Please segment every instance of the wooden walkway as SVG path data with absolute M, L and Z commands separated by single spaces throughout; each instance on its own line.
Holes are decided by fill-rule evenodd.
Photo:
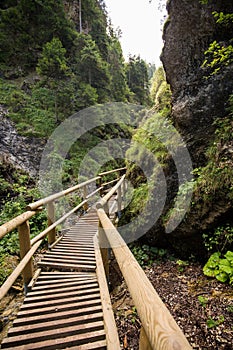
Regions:
M 38 265 L 42 270 L 35 284 L 27 295 L 14 323 L 8 334 L 7 338 L 2 341 L 1 349 L 14 349 L 18 350 L 31 349 L 106 349 L 106 339 L 104 327 L 103 316 L 99 287 L 96 274 L 96 265 L 94 244 L 93 240 L 98 228 L 98 217 L 95 210 L 91 209 L 88 213 L 66 232 L 59 242 L 48 252 L 44 256 Z
M 111 220 L 117 218 L 124 207 L 124 200 L 127 187 L 124 174 L 111 182 L 103 183 L 102 178 L 107 174 L 122 172 L 121 168 L 102 173 L 97 177 L 37 201 L 27 206 L 27 211 L 14 218 L 0 227 L 0 238 L 17 228 L 19 237 L 21 260 L 15 269 L 0 288 L 0 298 L 4 297 L 12 286 L 18 277 L 22 273 L 25 286 L 28 292 L 15 321 L 1 345 L 2 349 L 28 350 L 37 349 L 45 350 L 58 349 L 69 349 L 82 350 L 95 349 L 120 350 L 125 346 L 120 343 L 109 294 L 107 281 L 109 269 L 109 247 L 114 255 L 132 298 L 142 325 L 140 332 L 139 350 L 191 350 L 191 347 L 181 330 L 149 281 L 125 242 Z M 63 197 L 83 188 L 83 201 L 55 222 L 56 201 Z M 47 206 L 48 222 L 48 227 L 31 240 L 29 219 L 38 213 L 43 206 Z M 86 211 L 91 197 L 95 203 L 93 207 L 60 237 L 56 236 L 55 228 L 83 207 Z M 50 250 L 44 254 L 38 265 L 39 268 L 33 277 L 32 258 L 42 242 L 47 236 Z M 87 185 L 100 181 L 98 189 L 87 195 Z M 96 203 L 94 197 L 99 191 L 101 195 Z M 117 181 L 116 185 L 109 189 L 109 185 Z

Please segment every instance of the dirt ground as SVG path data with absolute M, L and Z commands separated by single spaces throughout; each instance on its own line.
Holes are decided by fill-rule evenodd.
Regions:
M 223 284 L 213 279 L 209 279 L 202 274 L 202 265 L 195 263 L 191 263 L 186 266 L 180 266 L 174 261 L 163 261 L 165 262 L 154 263 L 152 267 L 147 268 L 145 272 L 161 298 L 184 333 L 193 349 L 200 350 L 233 350 L 233 288 L 226 284 Z M 112 291 L 112 300 L 122 349 L 134 350 L 138 350 L 138 342 L 141 325 L 131 299 L 127 291 L 125 283 L 124 282 Z

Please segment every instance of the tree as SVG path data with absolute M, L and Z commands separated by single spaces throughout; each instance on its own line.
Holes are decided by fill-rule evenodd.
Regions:
M 149 87 L 148 70 L 146 62 L 139 57 L 141 56 L 130 56 L 126 71 L 127 71 L 127 77 L 128 85 L 130 89 L 134 94 L 135 103 L 136 102 L 137 102 L 141 104 L 148 105 L 151 103 L 150 98 Z
M 98 48 L 94 40 L 92 40 L 91 36 L 83 33 L 78 35 L 76 42 L 75 60 L 73 61 L 72 68 L 73 72 L 79 77 L 80 81 L 91 86 L 91 87 L 95 88 L 98 95 L 98 102 L 103 103 L 109 100 L 110 92 L 110 82 L 109 67 L 106 61 L 104 61 Z
M 121 46 L 119 41 L 119 37 L 120 33 L 116 33 L 110 25 L 109 29 L 110 35 L 109 34 L 108 57 L 109 69 L 111 77 L 111 84 L 112 98 L 116 101 L 127 101 L 127 97 L 129 94 L 129 89 L 127 85 L 126 78 L 126 74 L 124 60 Z
M 65 57 L 66 49 L 62 45 L 61 41 L 57 38 L 53 38 L 51 42 L 46 43 L 43 49 L 41 57 L 38 61 L 37 70 L 38 73 L 46 78 L 48 84 L 55 94 L 55 112 L 56 120 L 58 120 L 58 93 L 61 88 L 61 81 L 67 77 L 69 73 L 69 67 L 67 66 L 67 62 Z

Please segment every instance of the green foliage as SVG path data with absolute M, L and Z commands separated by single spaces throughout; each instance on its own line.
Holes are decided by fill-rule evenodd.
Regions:
M 232 157 L 229 151 L 231 142 L 231 137 L 233 124 L 232 117 L 232 107 L 230 103 L 229 112 L 225 117 L 216 119 L 214 123 L 215 129 L 215 138 L 209 147 L 206 153 L 207 159 L 207 163 L 204 167 L 194 170 L 194 174 L 196 175 L 194 198 L 193 202 L 194 206 L 198 206 L 198 202 L 201 197 L 206 204 L 216 200 L 221 193 L 221 196 L 225 195 L 229 202 L 232 202 L 233 198 L 233 183 L 232 185 L 233 174 Z
M 132 103 L 133 101 L 142 105 L 150 105 L 151 103 L 149 89 L 148 67 L 145 61 L 140 58 L 140 56 L 130 56 L 129 61 L 126 67 L 126 70 L 128 85 L 130 89 L 134 94 Z
M 164 249 L 155 247 L 152 247 L 148 245 L 133 244 L 131 248 L 131 250 L 138 262 L 142 267 L 151 266 L 155 261 L 159 261 L 163 259 L 169 255 L 168 251 Z
M 45 76 L 50 79 L 57 80 L 64 78 L 67 74 L 68 70 L 68 68 L 65 56 L 66 52 L 66 50 L 62 45 L 61 41 L 57 38 L 52 38 L 51 42 L 47 42 L 43 48 L 42 54 L 38 61 L 37 68 L 37 72 L 40 74 Z
M 207 69 L 207 77 L 209 77 L 208 74 L 213 75 L 220 72 L 222 68 L 228 66 L 233 63 L 233 39 L 229 34 L 233 28 L 233 13 L 227 13 L 219 12 L 213 11 L 213 15 L 217 25 L 220 29 L 219 32 L 223 32 L 222 38 L 215 40 L 210 44 L 208 49 L 205 52 L 205 59 L 203 63 L 202 67 Z M 203 4 L 207 4 L 209 1 L 202 1 Z
M 187 261 L 183 261 L 185 260 L 178 259 L 176 262 L 176 263 L 178 266 L 178 268 L 179 272 L 183 272 L 184 268 L 184 267 L 189 265 L 189 262 Z
M 233 252 L 229 251 L 224 255 L 224 258 L 221 258 L 221 254 L 220 252 L 216 252 L 211 255 L 209 259 L 205 265 L 203 269 L 204 274 L 209 277 L 215 277 L 218 281 L 223 282 L 228 282 L 233 285 Z
M 0 30 L 0 50 L 0 64 L 5 67 L 5 74 L 11 74 L 12 69 L 15 67 L 15 73 L 19 75 L 26 71 L 35 68 L 41 49 L 45 43 L 51 41 L 54 36 L 60 39 L 67 49 L 71 49 L 75 34 L 74 26 L 68 19 L 65 13 L 62 0 L 49 0 L 45 1 L 23 0 L 12 5 L 10 4 L 4 9 L 0 10 L 1 19 Z
M 213 232 L 209 232 L 205 233 L 202 235 L 204 243 L 205 246 L 208 252 L 213 252 L 217 251 L 223 254 L 232 245 L 233 241 L 233 228 L 229 223 L 225 224 L 225 225 L 217 227 Z
M 198 298 L 198 300 L 203 308 L 205 308 L 206 307 L 208 302 L 208 298 L 205 297 L 201 295 L 199 295 Z
M 224 66 L 226 66 L 230 65 L 233 61 L 233 46 L 231 45 L 227 45 L 221 44 L 216 41 L 215 41 L 210 44 L 209 48 L 205 52 L 206 59 L 205 60 L 203 64 L 203 68 L 204 67 L 210 68 L 211 72 L 211 75 L 218 73 Z
M 166 81 L 165 73 L 163 67 L 159 67 L 154 73 L 151 82 L 151 97 L 155 105 L 156 109 L 161 111 L 165 109 L 170 112 L 170 108 L 171 94 L 170 88 Z
M 210 317 L 206 322 L 208 328 L 211 328 L 216 327 L 221 324 L 225 321 L 225 319 L 223 315 L 220 315 L 217 320 L 214 320 L 214 319 Z

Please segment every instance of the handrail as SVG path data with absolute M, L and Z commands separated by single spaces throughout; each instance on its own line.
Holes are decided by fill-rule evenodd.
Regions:
M 26 221 L 28 220 L 36 214 L 36 211 L 27 211 L 19 215 L 11 220 L 0 226 L 0 239 L 4 237 L 7 234 L 18 227 L 18 226 L 22 224 Z
M 182 350 L 188 350 L 192 349 L 185 336 L 181 330 L 165 305 L 162 301 L 123 239 L 113 224 L 108 215 L 108 201 L 116 191 L 117 193 L 118 210 L 121 210 L 122 194 L 121 190 L 122 186 L 124 195 L 125 176 L 124 174 L 114 187 L 102 198 L 96 203 L 96 208 L 99 218 L 99 226 L 98 237 L 106 274 L 108 274 L 108 257 L 106 252 L 109 247 L 112 249 L 122 274 L 125 280 L 141 321 L 142 325 L 140 340 L 139 349 Z
M 113 195 L 120 187 L 125 179 L 126 174 L 125 176 L 124 174 L 121 178 L 113 188 L 103 197 L 96 203 L 96 208 L 98 209 L 104 207 L 105 205 Z
M 34 237 L 31 241 L 31 245 L 33 245 L 39 240 L 44 238 L 47 234 L 49 232 L 52 230 L 64 221 L 70 216 L 83 206 L 84 204 L 88 202 L 87 199 L 83 201 L 78 205 L 55 222 L 48 227 L 38 235 Z M 100 192 L 100 188 L 91 193 L 88 197 L 88 199 L 95 195 L 99 190 Z
M 31 258 L 38 248 L 44 237 L 49 233 L 49 245 L 53 244 L 55 241 L 55 228 L 80 208 L 84 206 L 84 210 L 88 210 L 88 201 L 99 192 L 103 191 L 103 186 L 98 187 L 96 190 L 89 194 L 87 194 L 87 185 L 98 180 L 101 180 L 101 176 L 97 176 L 82 183 L 69 188 L 60 192 L 54 194 L 30 204 L 27 207 L 27 211 L 19 215 L 8 222 L 0 226 L 0 238 L 3 237 L 14 229 L 18 228 L 20 247 L 20 255 L 22 260 L 16 268 L 4 283 L 0 290 L 0 297 L 4 296 L 20 274 L 22 271 L 26 290 L 28 284 L 33 276 L 32 262 Z M 84 200 L 78 205 L 55 222 L 53 222 L 54 216 L 54 201 L 75 191 L 81 188 L 84 188 Z M 34 216 L 41 208 L 44 204 L 48 204 L 48 227 L 31 240 L 30 239 L 30 228 L 28 220 Z M 120 171 L 117 169 L 110 172 Z
M 120 168 L 104 172 L 100 173 L 99 176 L 104 176 L 115 172 L 119 172 L 128 169 L 125 167 L 121 167 L 123 168 Z
M 3 298 L 11 287 L 22 272 L 36 251 L 39 247 L 42 241 L 43 240 L 40 240 L 31 248 L 20 262 L 19 264 L 7 279 L 4 283 L 0 289 L 0 300 Z
M 192 349 L 183 333 L 162 301 L 140 266 L 115 227 L 105 212 L 103 208 L 99 207 L 97 210 L 101 225 L 111 248 L 112 248 L 120 269 L 125 280 L 136 307 L 138 313 L 145 333 L 146 333 L 149 343 L 152 349 L 181 350 L 188 350 Z
M 32 203 L 27 206 L 27 209 L 32 210 L 34 210 L 41 206 L 46 204 L 50 202 L 65 196 L 68 194 L 73 192 L 87 185 L 100 179 L 100 175 L 96 177 L 91 179 L 87 181 L 62 191 L 49 196 Z

